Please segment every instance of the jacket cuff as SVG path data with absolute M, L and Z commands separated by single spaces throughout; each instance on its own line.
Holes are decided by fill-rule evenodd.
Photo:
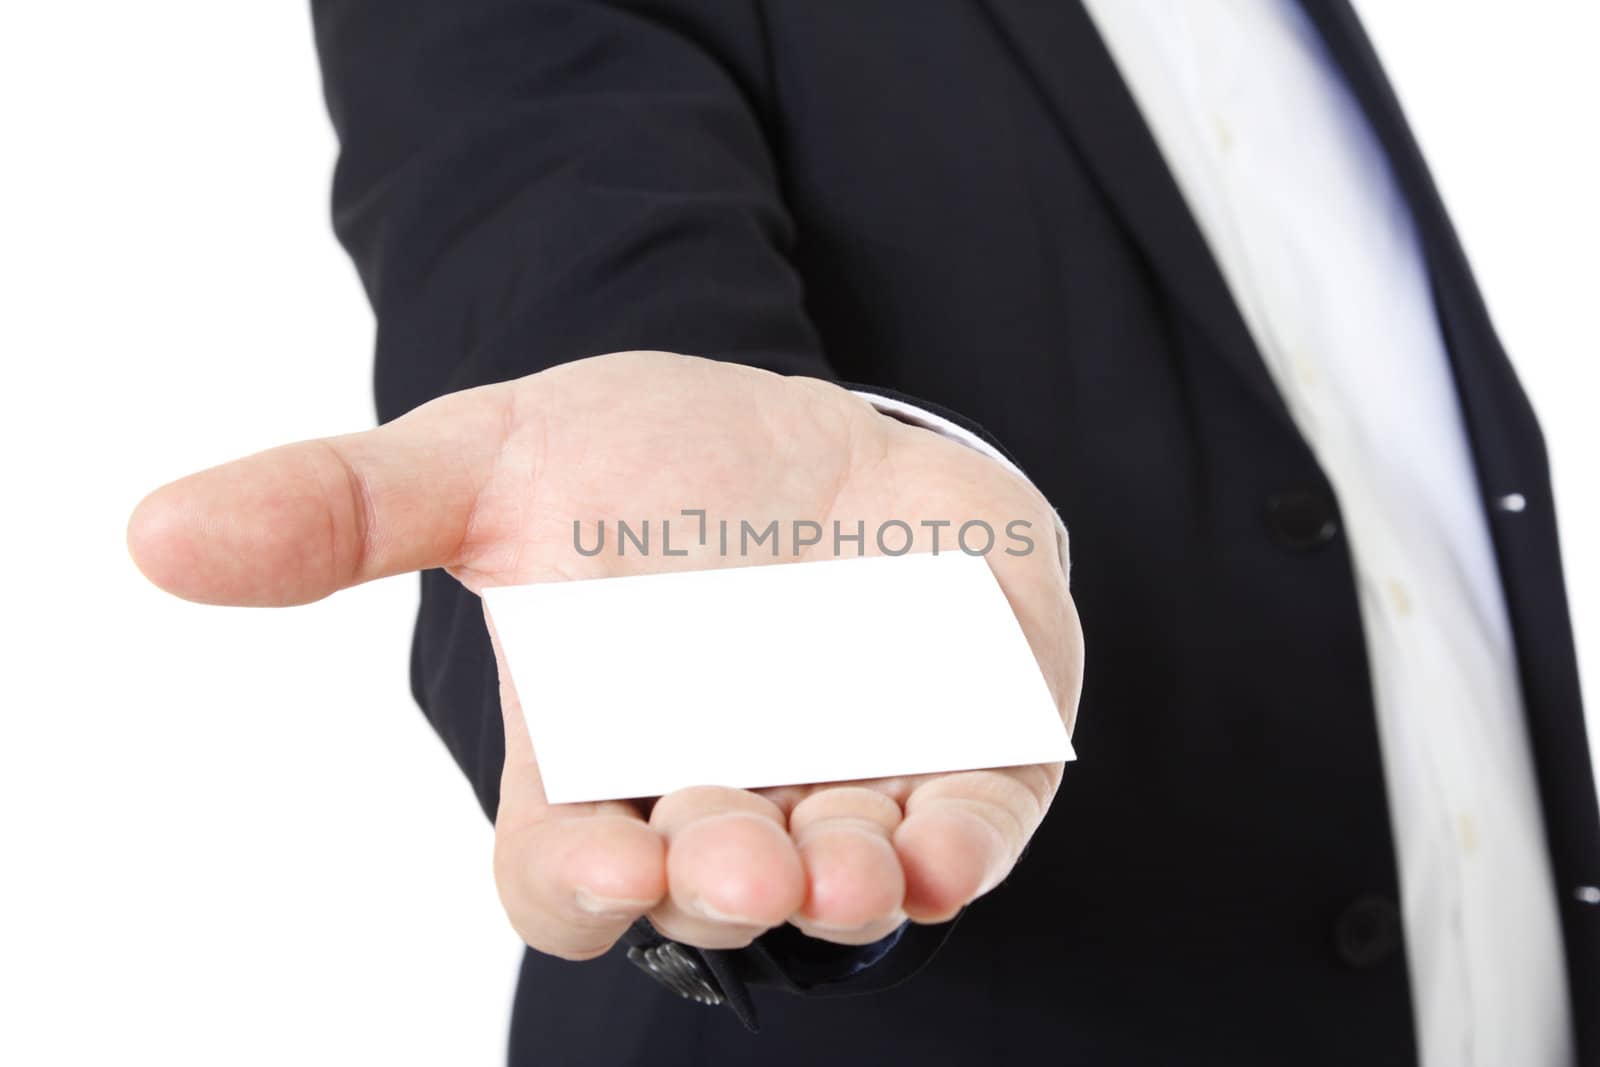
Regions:
M 708 1005 L 726 1005 L 750 1032 L 759 1032 L 759 1020 L 751 989 L 758 985 L 806 996 L 856 995 L 884 990 L 910 978 L 937 953 L 960 916 L 937 925 L 904 924 L 892 935 L 868 946 L 837 946 L 809 938 L 792 926 L 782 926 L 764 934 L 744 950 L 712 950 L 691 948 L 665 938 L 643 917 L 635 922 L 624 936 L 627 958 L 666 988 L 683 997 Z

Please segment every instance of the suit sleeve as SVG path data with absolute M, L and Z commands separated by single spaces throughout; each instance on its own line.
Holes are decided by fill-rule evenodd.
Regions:
M 745 54 L 762 55 L 754 15 L 729 0 L 691 5 L 697 22 L 618 4 L 565 0 L 313 0 L 315 27 L 328 105 L 340 142 L 333 197 L 335 231 L 355 262 L 377 318 L 376 392 L 380 419 L 389 420 L 442 393 L 524 375 L 562 362 L 619 349 L 668 349 L 748 364 L 783 373 L 835 378 L 802 307 L 801 285 L 788 257 L 794 237 L 748 78 L 737 77 L 707 42 L 751 39 Z M 496 810 L 503 744 L 493 662 L 478 601 L 443 572 L 425 573 L 412 657 L 413 692 L 492 819 Z M 872 987 L 917 969 L 939 939 L 915 936 L 863 969 L 858 954 L 784 942 L 718 958 L 722 976 L 796 989 Z

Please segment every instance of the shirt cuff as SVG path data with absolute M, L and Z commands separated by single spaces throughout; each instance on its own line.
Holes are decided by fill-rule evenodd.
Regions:
M 851 390 L 853 394 L 866 401 L 881 413 L 904 423 L 920 427 L 962 444 L 987 456 L 1032 486 L 1032 481 L 1011 459 L 978 433 L 951 420 L 900 398 L 884 396 L 863 390 Z M 1059 558 L 1064 575 L 1070 577 L 1070 558 L 1068 532 L 1059 514 L 1051 507 Z

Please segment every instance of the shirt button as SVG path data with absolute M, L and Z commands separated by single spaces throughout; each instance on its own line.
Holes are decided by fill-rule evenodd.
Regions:
M 1220 114 L 1213 112 L 1211 118 L 1218 147 L 1221 153 L 1226 154 L 1231 151 L 1234 141 L 1233 134 L 1230 126 Z
M 1296 350 L 1292 356 L 1292 362 L 1296 373 L 1302 385 L 1307 388 L 1315 388 L 1319 381 L 1317 366 L 1302 350 Z
M 1479 844 L 1479 835 L 1477 827 L 1477 821 L 1471 814 L 1460 814 L 1458 818 L 1458 829 L 1462 851 L 1470 855 L 1477 851 Z
M 1397 905 L 1385 896 L 1369 895 L 1356 898 L 1341 912 L 1334 926 L 1334 943 L 1338 956 L 1349 966 L 1360 969 L 1375 967 L 1394 956 L 1401 947 L 1401 923 Z
M 1333 503 L 1326 494 L 1313 490 L 1292 490 L 1269 497 L 1266 506 L 1266 517 L 1269 528 L 1280 543 L 1295 549 L 1312 549 L 1332 541 L 1338 533 L 1338 520 Z
M 1407 587 L 1398 580 L 1390 579 L 1387 584 L 1387 589 L 1390 601 L 1396 613 L 1401 616 L 1409 616 L 1412 612 L 1412 602 Z

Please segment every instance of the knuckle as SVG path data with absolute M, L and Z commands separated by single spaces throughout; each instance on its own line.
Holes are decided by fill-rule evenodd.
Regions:
M 948 775 L 929 783 L 915 794 L 908 805 L 908 812 L 934 801 L 954 802 L 968 806 L 979 813 L 999 813 L 1006 821 L 1024 828 L 1036 823 L 1042 816 L 1052 788 L 1041 767 L 978 770 Z
M 847 784 L 814 791 L 789 812 L 790 831 L 797 833 L 820 824 L 841 820 L 867 823 L 881 830 L 891 829 L 901 818 L 900 802 L 886 791 L 862 785 Z
M 735 925 L 652 916 L 652 923 L 661 935 L 671 940 L 690 947 L 708 950 L 735 950 L 747 947 L 773 927 Z
M 897 910 L 894 915 L 867 923 L 858 927 L 845 929 L 816 923 L 804 916 L 797 915 L 789 921 L 806 936 L 815 940 L 843 946 L 854 946 L 869 945 L 880 940 L 894 932 L 907 918 Z
M 653 828 L 681 827 L 697 819 L 710 815 L 741 813 L 762 816 L 782 827 L 786 821 L 784 810 L 773 799 L 748 791 L 719 786 L 695 786 L 676 791 L 659 799 L 651 811 L 649 822 Z
M 1040 820 L 1052 801 L 1060 781 L 1060 764 L 1026 766 L 1012 769 L 1007 773 L 1027 791 L 1033 801 L 1034 808 L 1032 814 L 1035 821 Z

